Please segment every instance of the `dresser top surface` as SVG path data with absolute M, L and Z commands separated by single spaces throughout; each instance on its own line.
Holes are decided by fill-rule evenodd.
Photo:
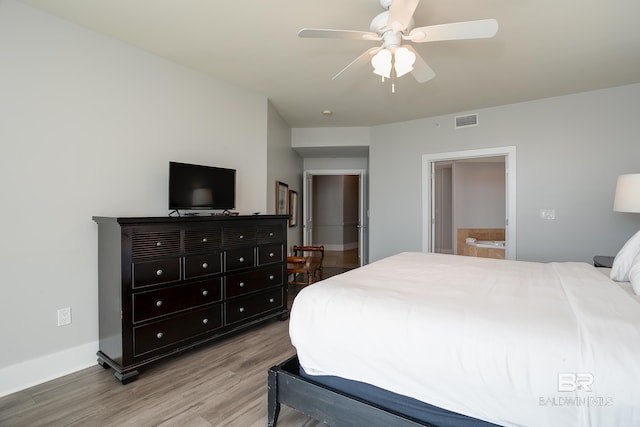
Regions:
M 278 219 L 282 220 L 290 218 L 288 215 L 230 215 L 212 214 L 210 215 L 199 215 L 181 216 L 177 217 L 173 216 L 159 217 L 115 217 L 93 216 L 92 219 L 97 223 L 117 223 L 122 225 L 159 223 L 168 224 L 188 223 L 201 222 L 224 221 L 240 221 Z

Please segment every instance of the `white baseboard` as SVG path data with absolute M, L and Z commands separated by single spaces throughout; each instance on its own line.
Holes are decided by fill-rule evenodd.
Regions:
M 351 243 L 345 243 L 343 249 L 344 250 L 346 251 L 347 250 L 357 249 L 358 247 L 358 242 L 353 242 Z
M 97 363 L 96 353 L 98 348 L 98 342 L 96 341 L 62 351 L 6 367 L 0 369 L 0 397 L 2 397 L 25 389 L 86 368 Z

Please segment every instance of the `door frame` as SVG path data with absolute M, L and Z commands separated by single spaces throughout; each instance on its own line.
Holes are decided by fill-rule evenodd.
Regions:
M 516 146 L 511 146 L 431 154 L 423 154 L 422 159 L 422 187 L 423 191 L 422 200 L 423 235 L 422 248 L 423 252 L 434 252 L 434 230 L 435 222 L 434 215 L 435 211 L 434 204 L 434 166 L 436 162 L 499 156 L 505 156 L 505 213 L 506 249 L 505 258 L 515 260 L 517 239 L 516 232 L 516 176 Z
M 313 201 L 312 180 L 313 176 L 332 175 L 357 175 L 359 178 L 359 202 L 358 249 L 359 266 L 368 264 L 368 222 L 367 187 L 367 173 L 366 169 L 324 169 L 316 170 L 303 170 L 303 202 L 302 206 L 303 244 L 306 245 L 312 241 L 312 229 L 308 225 L 309 219 L 312 223 Z

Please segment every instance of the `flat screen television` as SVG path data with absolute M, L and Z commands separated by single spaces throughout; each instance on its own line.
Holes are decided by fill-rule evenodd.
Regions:
M 173 162 L 169 163 L 169 209 L 176 210 L 219 209 L 227 210 L 235 208 L 235 182 L 236 170 L 216 167 Z

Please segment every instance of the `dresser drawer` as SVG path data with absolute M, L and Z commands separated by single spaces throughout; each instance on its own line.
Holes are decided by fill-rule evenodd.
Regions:
M 185 251 L 187 254 L 196 253 L 202 253 L 215 252 L 220 250 L 222 246 L 222 231 L 220 227 L 214 227 L 216 228 L 196 229 L 187 229 L 185 232 Z
M 154 350 L 169 346 L 175 345 L 183 341 L 212 331 L 222 326 L 222 314 L 221 303 L 216 305 L 202 309 L 193 311 L 164 320 L 133 328 L 133 338 L 134 358 Z
M 247 227 L 228 227 L 224 228 L 223 233 L 223 245 L 225 248 L 234 247 L 238 247 L 255 246 L 256 242 L 256 228 L 249 226 Z
M 186 279 L 209 275 L 221 273 L 222 271 L 222 264 L 221 260 L 222 254 L 219 252 L 200 255 L 190 255 L 185 257 L 185 277 Z
M 283 243 L 283 232 L 282 227 L 277 225 L 271 226 L 262 226 L 258 227 L 257 238 L 257 244 L 279 243 Z
M 132 264 L 132 287 L 137 288 L 180 280 L 180 258 L 176 257 L 156 261 L 136 262 Z
M 222 300 L 222 278 L 216 278 L 208 280 L 187 284 L 183 284 L 161 289 L 150 291 L 146 291 L 133 294 L 133 322 L 136 323 L 199 306 Z
M 281 309 L 283 306 L 283 296 L 282 287 L 274 289 L 249 296 L 237 299 L 233 301 L 225 303 L 226 320 L 224 324 L 230 324 L 253 317 L 272 310 Z
M 226 251 L 226 265 L 225 271 L 231 271 L 249 267 L 255 266 L 255 255 L 254 246 L 249 248 L 245 248 L 229 250 Z
M 258 250 L 258 265 L 263 265 L 272 263 L 277 262 L 281 262 L 283 259 L 283 248 L 281 244 L 277 244 L 275 245 L 260 246 Z
M 230 298 L 265 289 L 282 284 L 282 267 L 278 266 L 239 274 L 230 275 L 226 277 L 225 288 L 225 298 Z
M 131 253 L 133 259 L 137 259 L 153 257 L 158 257 L 170 255 L 179 254 L 180 250 L 180 230 L 172 230 L 170 231 L 133 231 L 131 239 L 132 244 Z

